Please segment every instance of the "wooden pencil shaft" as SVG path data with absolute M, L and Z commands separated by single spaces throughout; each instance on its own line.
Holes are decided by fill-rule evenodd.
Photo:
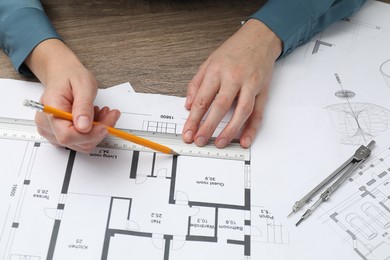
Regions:
M 109 126 L 105 126 L 109 134 L 128 141 L 141 145 L 160 152 L 168 154 L 172 154 L 174 152 L 170 148 L 160 144 L 154 142 L 135 135 L 126 132 Z M 44 105 L 43 112 L 49 113 L 55 116 L 55 117 L 71 121 L 73 121 L 73 117 L 71 113 L 60 110 L 46 105 Z M 99 123 L 94 121 L 93 124 L 95 125 L 99 125 Z

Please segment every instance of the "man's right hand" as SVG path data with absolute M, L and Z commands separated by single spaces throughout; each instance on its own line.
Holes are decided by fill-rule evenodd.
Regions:
M 40 101 L 44 104 L 72 113 L 73 117 L 73 122 L 56 118 L 54 116 L 41 112 L 37 112 L 35 119 L 39 133 L 54 145 L 63 146 L 79 152 L 88 153 L 98 145 L 107 134 L 106 126 L 114 126 L 120 116 L 120 112 L 116 109 L 112 110 L 107 107 L 100 109 L 92 105 L 97 93 L 97 82 L 93 74 L 87 69 L 83 65 L 76 56 L 62 41 L 55 39 L 48 39 L 36 46 L 25 61 L 26 64 L 30 69 L 42 83 L 46 87 Z M 92 121 L 99 121 L 100 125 L 93 125 Z

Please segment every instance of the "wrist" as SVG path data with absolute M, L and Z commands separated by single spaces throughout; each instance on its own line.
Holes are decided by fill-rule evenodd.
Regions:
M 251 18 L 243 25 L 243 29 L 249 30 L 254 37 L 254 41 L 265 48 L 271 57 L 269 57 L 275 61 L 281 54 L 283 49 L 283 45 L 282 41 L 269 27 L 259 20 Z
M 76 56 L 61 40 L 55 39 L 47 39 L 36 46 L 26 59 L 25 63 L 38 79 L 45 85 L 47 85 L 47 83 L 50 79 L 50 75 L 56 75 L 58 72 L 65 71 L 62 69 L 66 66 L 71 66 L 74 68 L 79 66 L 84 67 Z

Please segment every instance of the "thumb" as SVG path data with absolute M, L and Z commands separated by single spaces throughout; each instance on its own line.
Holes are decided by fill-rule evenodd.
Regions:
M 82 133 L 87 133 L 92 129 L 94 114 L 94 109 L 93 102 L 97 92 L 97 84 L 95 84 L 92 81 L 87 87 L 85 83 L 79 88 L 74 88 L 74 99 L 72 107 L 73 122 L 77 130 Z

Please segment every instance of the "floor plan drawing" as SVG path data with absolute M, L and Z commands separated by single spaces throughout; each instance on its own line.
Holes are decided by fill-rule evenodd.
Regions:
M 159 153 L 97 148 L 91 154 L 80 154 L 68 149 L 54 147 L 46 143 L 0 139 L 1 166 L 8 177 L 1 183 L 0 236 L 0 258 L 9 260 L 30 259 L 171 259 L 216 259 L 222 255 L 227 259 L 250 259 L 251 249 L 250 161 L 165 155 Z M 279 242 L 280 238 L 275 238 L 271 243 Z
M 349 244 L 360 259 L 390 259 L 390 253 L 389 249 L 390 245 L 390 144 L 387 147 L 379 152 L 362 166 L 349 180 L 348 187 L 352 187 L 349 193 L 344 196 L 344 200 L 336 206 L 326 212 L 321 218 L 325 223 L 331 226 L 333 230 L 337 232 L 343 242 Z
M 277 244 L 286 245 L 290 244 L 289 230 L 286 226 L 279 222 L 267 208 L 260 206 L 251 205 L 251 213 L 252 215 L 251 220 L 253 224 L 251 230 L 251 237 L 252 241 L 253 241 L 265 244 Z
M 143 124 L 143 130 L 146 131 L 160 133 L 168 133 L 177 134 L 177 124 L 175 123 L 171 123 L 155 121 L 144 121 Z

